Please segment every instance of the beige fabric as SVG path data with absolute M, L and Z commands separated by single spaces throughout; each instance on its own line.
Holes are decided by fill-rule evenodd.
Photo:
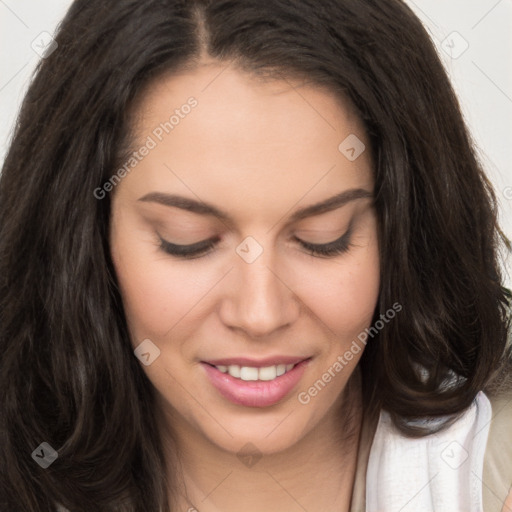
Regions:
M 512 392 L 496 397 L 488 396 L 492 406 L 493 413 L 484 462 L 483 475 L 483 496 L 484 512 L 502 512 L 503 506 L 512 485 Z
M 361 428 L 358 452 L 356 471 L 351 502 L 350 512 L 365 512 L 366 508 L 366 473 L 371 445 L 374 437 L 378 422 L 378 415 L 365 415 Z
M 512 393 L 495 397 L 487 395 L 491 404 L 493 413 L 484 460 L 482 489 L 483 497 L 484 512 L 512 512 L 503 507 L 512 484 Z M 378 421 L 376 416 L 370 417 L 366 416 L 363 421 L 360 438 L 355 479 L 352 496 L 350 512 L 366 512 L 366 473 L 371 445 L 374 437 Z

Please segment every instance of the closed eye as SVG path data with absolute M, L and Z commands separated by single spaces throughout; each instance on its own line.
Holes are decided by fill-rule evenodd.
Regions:
M 210 253 L 220 239 L 218 237 L 202 241 L 188 245 L 182 245 L 174 244 L 166 240 L 159 236 L 160 242 L 160 248 L 166 253 L 173 256 L 186 259 L 194 259 Z M 348 251 L 351 245 L 350 241 L 352 233 L 352 224 L 346 233 L 339 238 L 331 242 L 324 244 L 315 244 L 304 241 L 296 237 L 293 237 L 310 255 L 321 257 L 332 257 L 339 255 Z
M 182 245 L 174 244 L 160 237 L 160 247 L 164 252 L 173 256 L 179 257 L 187 259 L 191 259 L 199 257 L 210 251 L 215 246 L 219 239 L 210 239 L 187 245 Z
M 352 225 L 351 225 L 346 233 L 336 240 L 333 241 L 326 244 L 314 244 L 303 241 L 295 237 L 296 240 L 312 255 L 316 256 L 331 257 L 347 252 L 351 245 Z

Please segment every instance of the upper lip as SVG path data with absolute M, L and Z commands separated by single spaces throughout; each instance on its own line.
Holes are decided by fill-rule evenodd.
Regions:
M 287 356 L 282 355 L 278 356 L 274 356 L 263 359 L 256 359 L 245 357 L 235 357 L 203 361 L 208 364 L 215 366 L 228 366 L 235 365 L 247 367 L 253 367 L 257 368 L 268 367 L 283 364 L 285 365 L 290 364 L 296 364 L 310 358 L 308 357 L 298 356 Z

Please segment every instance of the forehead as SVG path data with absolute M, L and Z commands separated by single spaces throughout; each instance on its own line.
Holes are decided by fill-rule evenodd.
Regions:
M 239 136 L 244 137 L 247 129 L 257 135 L 259 130 L 266 134 L 269 141 L 285 137 L 290 143 L 306 135 L 313 143 L 316 138 L 322 138 L 328 131 L 342 135 L 345 130 L 352 129 L 365 138 L 364 128 L 350 101 L 339 94 L 335 95 L 325 86 L 320 86 L 309 81 L 283 77 L 279 79 L 262 78 L 239 70 L 228 64 L 208 61 L 195 68 L 163 76 L 152 83 L 140 94 L 134 105 L 133 125 L 137 134 L 142 135 L 154 126 L 154 122 L 166 120 L 192 97 L 196 99 L 200 108 L 194 110 L 196 114 L 188 124 L 194 124 L 195 129 L 202 127 L 217 138 L 227 132 L 233 137 L 233 128 L 243 128 Z M 293 125 L 292 121 L 305 121 L 299 125 Z
M 134 151 L 148 143 L 152 148 L 122 183 L 123 188 L 139 192 L 160 191 L 193 195 L 216 202 L 215 197 L 236 208 L 238 204 L 258 204 L 270 208 L 272 204 L 296 202 L 307 195 L 307 204 L 346 189 L 360 187 L 372 188 L 372 169 L 369 145 L 364 127 L 349 104 L 323 88 L 289 79 L 263 81 L 229 66 L 212 63 L 193 70 L 167 76 L 152 84 L 137 101 L 132 119 L 135 138 Z M 368 148 L 352 161 L 343 151 L 346 139 L 359 141 Z

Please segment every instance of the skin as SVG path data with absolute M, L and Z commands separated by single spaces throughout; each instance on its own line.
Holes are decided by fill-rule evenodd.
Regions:
M 512 486 L 511 488 L 502 509 L 502 512 L 511 512 L 512 510 Z
M 371 198 L 356 199 L 332 211 L 290 223 L 293 211 L 325 200 L 348 189 L 361 188 L 373 195 L 372 161 L 369 149 L 350 162 L 337 147 L 351 133 L 370 146 L 361 123 L 344 102 L 329 92 L 296 80 L 261 80 L 219 62 L 203 61 L 197 68 L 161 79 L 148 89 L 135 106 L 134 127 L 139 148 L 156 127 L 193 95 L 199 103 L 116 187 L 112 196 L 111 249 L 134 349 L 146 338 L 159 348 L 160 356 L 147 366 L 141 366 L 157 392 L 157 420 L 165 441 L 167 460 L 172 461 L 171 434 L 183 458 L 178 472 L 183 485 L 176 510 L 223 511 L 348 511 L 355 471 L 360 425 L 360 385 L 356 369 L 363 349 L 306 405 L 300 404 L 296 396 L 316 382 L 371 322 L 379 294 L 379 261 L 376 217 Z M 313 357 L 298 386 L 281 403 L 263 408 L 238 406 L 223 398 L 207 379 L 201 361 L 236 356 L 259 358 L 276 355 Z M 229 221 L 139 199 L 150 192 L 173 193 L 212 204 L 227 213 Z M 175 244 L 191 244 L 216 236 L 221 239 L 208 255 L 187 261 L 163 252 L 158 235 Z M 338 239 L 354 221 L 349 251 L 332 257 L 313 256 L 292 237 L 321 245 Z M 235 250 L 250 235 L 264 251 L 253 263 L 247 263 Z M 262 458 L 249 468 L 236 455 L 246 443 L 252 443 Z

